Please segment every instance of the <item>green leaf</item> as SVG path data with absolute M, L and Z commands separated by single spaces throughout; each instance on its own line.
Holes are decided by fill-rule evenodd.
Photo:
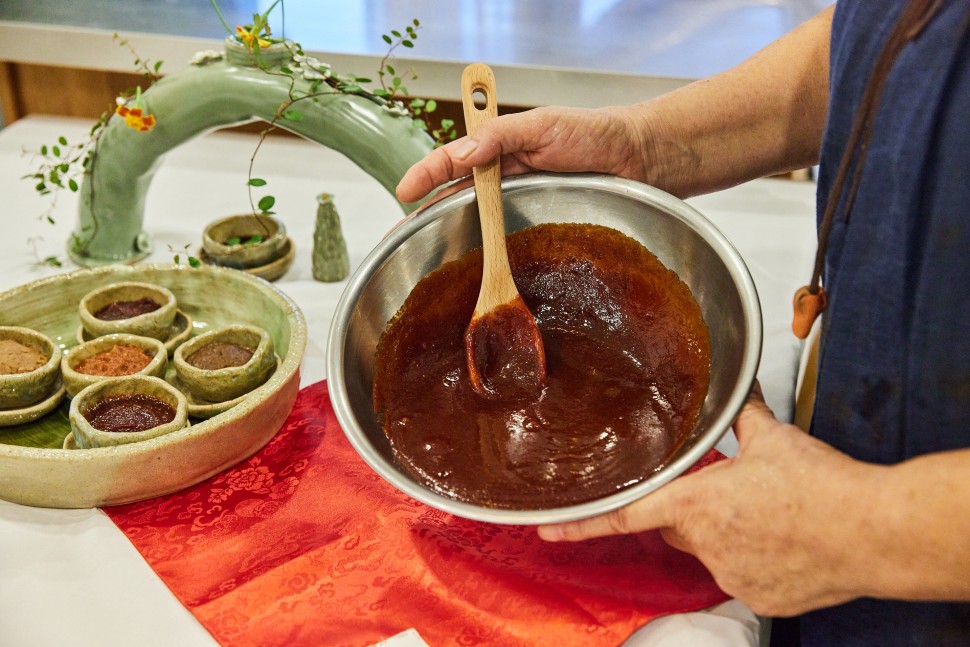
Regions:
M 237 235 L 226 240 L 225 244 L 229 246 L 241 244 L 241 240 Z
M 392 42 L 392 38 L 389 36 L 385 34 L 386 35 L 382 35 L 383 40 L 388 44 L 391 44 Z
M 54 156 L 59 157 L 61 156 L 61 151 L 59 147 L 55 145 L 55 146 L 52 147 L 52 151 L 54 155 Z
M 441 127 L 444 131 L 449 129 L 454 125 L 454 121 L 450 119 L 442 119 L 441 122 Z
M 418 19 L 416 18 L 414 18 L 412 22 L 415 27 L 419 27 L 420 25 L 420 23 Z
M 390 92 L 386 90 L 382 89 L 377 89 L 373 92 L 377 97 L 387 98 L 391 96 Z
M 293 109 L 288 109 L 282 113 L 282 118 L 293 121 L 301 121 L 304 117 L 303 113 Z
M 264 186 L 268 183 L 264 179 L 258 178 L 252 178 L 248 181 L 248 185 L 258 187 Z
M 410 40 L 402 40 L 402 45 L 407 48 L 413 48 L 414 46 L 412 41 Z
M 180 257 L 177 253 L 173 258 L 173 262 L 177 265 L 180 264 Z
M 187 260 L 191 268 L 198 268 L 201 266 L 201 262 L 198 258 L 191 256 L 189 256 Z
M 258 244 L 263 242 L 263 237 L 258 234 L 254 234 L 248 239 L 244 242 L 244 246 L 250 246 Z
M 354 84 L 349 84 L 341 87 L 341 90 L 346 93 L 352 93 L 361 92 L 362 88 L 358 85 Z
M 261 212 L 266 212 L 274 206 L 275 202 L 275 197 L 271 196 L 264 196 L 258 203 L 258 207 Z
M 293 72 L 290 68 L 286 67 L 281 67 L 279 70 L 285 74 L 290 74 L 292 76 Z
M 52 225 L 56 224 L 56 223 L 52 216 L 48 214 L 46 217 L 47 221 Z
M 66 146 L 68 143 L 65 137 L 62 136 L 58 138 L 58 142 L 62 145 Z
M 371 83 L 372 79 L 364 77 L 356 77 L 355 79 L 358 84 L 361 83 Z
M 43 261 L 44 264 L 54 267 L 62 267 L 62 263 L 57 257 L 52 255 L 45 258 Z
M 400 32 L 396 30 L 392 30 L 391 33 L 394 36 L 398 38 L 399 38 L 402 36 Z
M 394 67 L 390 65 L 386 65 L 386 68 L 389 74 L 394 75 L 396 74 Z
M 426 101 L 420 98 L 414 98 L 410 103 L 411 108 L 421 108 L 426 106 Z
M 433 112 L 437 109 L 437 105 L 436 101 L 432 99 L 433 100 L 428 100 L 426 106 L 426 111 L 429 112 Z
M 77 192 L 78 190 L 78 186 L 77 182 L 73 179 L 70 179 L 68 184 L 69 188 L 72 192 Z
M 154 71 L 157 73 L 160 69 L 164 61 L 160 60 L 155 63 L 154 67 Z
M 42 145 L 40 149 L 40 152 L 41 154 L 46 156 L 48 153 L 48 148 L 46 145 Z
M 63 163 L 58 167 L 61 173 L 66 173 L 70 170 L 70 166 L 67 162 Z

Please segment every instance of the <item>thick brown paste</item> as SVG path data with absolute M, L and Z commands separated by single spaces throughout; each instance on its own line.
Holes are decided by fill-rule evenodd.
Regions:
M 213 342 L 206 344 L 186 358 L 186 362 L 198 368 L 205 370 L 216 370 L 226 368 L 243 366 L 252 358 L 255 350 L 228 342 Z
M 175 417 L 176 412 L 175 408 L 158 398 L 145 394 L 132 394 L 106 397 L 81 413 L 94 428 L 107 432 L 135 432 L 147 430 L 172 421 Z
M 100 320 L 107 320 L 112 321 L 125 319 L 155 311 L 162 307 L 157 302 L 147 296 L 136 300 L 113 302 L 105 306 L 94 313 L 94 317 Z
M 474 394 L 468 378 L 463 335 L 472 315 L 480 283 L 482 260 L 480 249 L 438 269 L 419 282 L 388 326 L 378 345 L 374 391 L 375 408 L 398 461 L 416 478 L 442 495 L 492 508 L 545 509 L 594 500 L 644 480 L 661 467 L 693 427 L 707 390 L 710 368 L 709 335 L 699 309 L 686 285 L 638 242 L 614 230 L 597 225 L 555 224 L 529 228 L 508 236 L 509 257 L 515 281 L 543 336 L 548 375 L 539 393 L 518 399 L 488 400 Z

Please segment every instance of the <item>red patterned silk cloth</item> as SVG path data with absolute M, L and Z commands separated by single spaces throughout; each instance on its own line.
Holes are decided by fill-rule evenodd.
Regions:
M 653 617 L 707 607 L 727 599 L 703 566 L 691 556 L 667 546 L 656 532 L 575 543 L 548 543 L 539 539 L 533 527 L 495 525 L 465 520 L 431 508 L 405 495 L 382 480 L 353 450 L 334 417 L 325 381 L 302 389 L 281 432 L 252 458 L 191 488 L 170 495 L 105 510 L 172 591 L 222 645 L 367 646 L 413 627 L 429 645 L 575 646 L 616 645 Z

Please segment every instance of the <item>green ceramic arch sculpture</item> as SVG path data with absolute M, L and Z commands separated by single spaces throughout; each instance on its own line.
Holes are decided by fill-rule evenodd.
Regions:
M 135 262 L 149 253 L 152 247 L 147 233 L 143 231 L 144 209 L 147 191 L 163 155 L 186 141 L 216 129 L 259 120 L 270 122 L 289 94 L 291 79 L 295 77 L 295 91 L 307 92 L 318 73 L 300 65 L 284 46 L 263 49 L 259 56 L 263 70 L 256 66 L 252 52 L 227 40 L 225 55 L 204 52 L 186 69 L 161 79 L 141 96 L 145 113 L 156 115 L 157 123 L 150 132 L 136 132 L 115 114 L 109 121 L 99 139 L 95 163 L 81 186 L 78 222 L 67 248 L 72 259 L 82 265 Z M 376 97 L 339 93 L 323 83 L 318 91 L 327 94 L 299 102 L 300 120 L 277 120 L 278 126 L 343 153 L 393 194 L 395 186 L 408 168 L 434 148 L 433 139 L 399 108 Z M 401 204 L 406 213 L 419 205 Z M 284 66 L 294 72 L 292 76 L 279 70 Z

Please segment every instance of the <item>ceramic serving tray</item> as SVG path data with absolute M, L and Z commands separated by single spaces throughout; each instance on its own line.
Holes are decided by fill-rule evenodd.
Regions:
M 106 448 L 84 449 L 61 449 L 65 438 L 71 431 L 67 416 L 69 401 L 65 398 L 49 413 L 30 423 L 0 428 L 0 498 L 27 505 L 60 508 L 81 508 L 122 504 L 177 491 L 201 481 L 251 456 L 277 433 L 291 410 L 299 388 L 299 369 L 306 343 L 306 324 L 301 311 L 289 297 L 265 281 L 236 270 L 207 266 L 196 268 L 163 264 L 136 266 L 113 266 L 81 270 L 35 281 L 0 294 L 0 324 L 33 328 L 47 335 L 64 349 L 76 346 L 79 321 L 77 306 L 83 296 L 97 287 L 121 281 L 139 281 L 157 284 L 172 290 L 180 307 L 192 320 L 192 335 L 238 322 L 262 327 L 271 334 L 280 363 L 272 377 L 232 408 L 209 419 L 195 422 L 186 429 L 142 442 Z

